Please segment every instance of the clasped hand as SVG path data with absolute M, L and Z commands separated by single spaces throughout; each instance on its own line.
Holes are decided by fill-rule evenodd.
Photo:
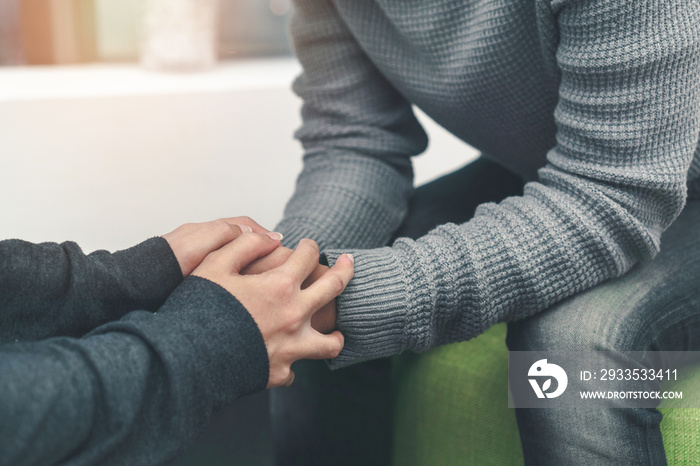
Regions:
M 335 329 L 335 299 L 345 288 L 353 275 L 353 257 L 343 254 L 331 269 L 319 264 L 319 247 L 313 240 L 303 239 L 294 251 L 280 245 L 281 235 L 268 231 L 248 217 L 237 217 L 203 223 L 186 224 L 163 236 L 172 249 L 184 276 L 191 275 L 207 279 L 221 286 L 234 296 L 249 312 L 259 327 L 267 349 L 270 367 L 268 388 L 291 385 L 295 377 L 290 364 L 300 359 L 324 359 L 337 357 L 345 343 L 342 334 Z

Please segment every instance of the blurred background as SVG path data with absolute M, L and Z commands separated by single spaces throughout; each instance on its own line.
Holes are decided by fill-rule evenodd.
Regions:
M 292 55 L 286 25 L 291 9 L 289 0 L 0 0 L 0 239 L 19 238 L 35 242 L 75 240 L 88 252 L 97 249 L 117 250 L 169 231 L 183 223 L 247 214 L 271 229 L 278 222 L 301 167 L 302 149 L 292 136 L 299 123 L 300 100 L 290 91 L 290 83 L 301 70 Z M 266 393 L 242 399 L 215 416 L 206 434 L 175 465 L 271 465 Z M 471 161 L 477 154 L 416 110 L 430 137 L 428 153 L 414 159 L 417 185 Z
M 141 44 L 144 34 L 144 14 L 149 11 L 170 8 L 174 5 L 194 5 L 195 9 L 214 8 L 218 12 L 216 16 L 216 39 L 219 57 L 226 58 L 260 56 L 289 56 L 291 52 L 285 28 L 286 18 L 290 10 L 290 0 L 222 0 L 218 1 L 142 0 L 0 0 L 0 64 L 7 65 L 26 64 L 35 65 L 76 63 L 97 61 L 106 62 L 119 62 L 138 61 Z

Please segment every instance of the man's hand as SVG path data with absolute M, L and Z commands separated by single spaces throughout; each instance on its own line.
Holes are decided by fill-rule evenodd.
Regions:
M 265 270 L 261 268 L 255 274 L 241 275 L 242 271 L 252 262 L 275 251 L 280 242 L 262 234 L 248 233 L 207 256 L 193 274 L 210 280 L 224 287 L 242 303 L 256 322 L 264 338 L 270 363 L 270 374 L 267 387 L 288 386 L 293 382 L 294 374 L 291 370 L 291 364 L 300 359 L 323 359 L 337 357 L 344 344 L 343 334 L 337 331 L 324 335 L 312 328 L 311 321 L 315 313 L 325 305 L 333 301 L 345 288 L 353 275 L 353 261 L 351 256 L 342 255 L 333 267 L 320 273 L 310 285 L 304 286 L 309 277 L 317 271 L 319 252 L 317 244 L 311 240 L 302 240 L 295 251 L 288 250 L 283 261 Z
M 250 232 L 270 234 L 273 239 L 281 239 L 281 235 L 269 232 L 254 221 L 248 217 L 235 217 L 202 223 L 192 223 L 183 225 L 171 232 L 162 236 L 170 246 L 180 266 L 183 276 L 189 275 L 209 253 L 216 250 L 235 239 L 243 233 Z

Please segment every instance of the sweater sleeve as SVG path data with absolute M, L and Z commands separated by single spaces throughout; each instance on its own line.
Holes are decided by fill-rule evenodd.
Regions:
M 125 464 L 163 464 L 187 447 L 201 431 L 212 412 L 240 396 L 264 389 L 269 375 L 267 353 L 263 339 L 253 319 L 233 296 L 217 285 L 199 277 L 188 277 L 156 313 L 137 311 L 130 313 L 120 320 L 99 327 L 81 339 L 58 337 L 38 342 L 9 343 L 0 347 L 0 464 Z
M 539 171 L 539 181 L 527 184 L 523 196 L 480 206 L 472 220 L 462 225 L 446 224 L 417 241 L 400 239 L 391 247 L 350 251 L 330 248 L 325 253 L 331 265 L 342 251 L 355 255 L 355 277 L 338 300 L 337 326 L 345 336 L 345 348 L 331 366 L 338 366 L 410 350 L 422 352 L 433 346 L 471 338 L 498 322 L 523 318 L 543 310 L 561 300 L 626 272 L 636 262 L 652 258 L 659 250 L 662 233 L 684 207 L 688 169 L 700 135 L 700 6 L 697 2 L 622 0 L 551 1 L 551 16 L 559 36 L 556 54 L 561 80 L 555 118 L 558 128 L 556 145 L 548 154 L 548 164 Z M 334 206 L 346 223 L 336 226 L 336 218 L 315 229 L 322 232 L 329 225 L 362 238 L 377 227 L 366 221 L 361 204 L 344 203 Z M 340 162 L 325 174 L 328 180 L 342 179 L 347 168 Z M 339 201 L 319 198 L 305 203 L 327 216 L 329 209 L 315 205 Z M 310 99 L 356 99 L 352 94 L 319 94 Z M 346 65 L 334 72 L 341 74 L 359 65 L 348 56 Z M 298 188 L 304 192 L 321 191 L 314 185 Z M 344 102 L 326 104 L 336 109 L 351 104 Z M 326 112 L 329 128 L 333 128 L 332 112 Z
M 285 244 L 292 247 L 303 237 L 312 236 L 322 247 L 344 247 L 367 248 L 385 245 L 405 216 L 407 201 L 412 189 L 413 173 L 409 156 L 422 152 L 427 144 L 427 136 L 415 118 L 410 105 L 367 58 L 329 0 L 295 1 L 291 25 L 297 55 L 303 66 L 303 72 L 295 81 L 293 89 L 303 100 L 302 116 L 305 124 L 295 134 L 305 148 L 305 163 L 295 193 L 287 205 L 282 222 L 276 228 L 285 234 Z
M 0 307 L 3 313 L 0 325 L 0 342 L 37 340 L 53 336 L 80 336 L 101 324 L 120 318 L 128 312 L 139 309 L 156 310 L 183 279 L 177 260 L 165 239 L 156 237 L 131 248 L 113 253 L 97 251 L 87 255 L 73 242 L 34 244 L 18 240 L 0 241 Z

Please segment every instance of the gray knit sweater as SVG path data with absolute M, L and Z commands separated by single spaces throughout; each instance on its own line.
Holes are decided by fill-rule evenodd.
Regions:
M 303 100 L 303 125 L 297 134 L 305 149 L 305 166 L 279 227 L 290 246 L 306 235 L 319 241 L 331 263 L 342 251 L 355 254 L 355 277 L 339 300 L 337 326 L 345 335 L 345 348 L 332 365 L 338 366 L 409 350 L 422 351 L 439 344 L 472 338 L 497 322 L 521 319 L 626 271 L 636 262 L 652 258 L 659 250 L 663 232 L 681 211 L 688 195 L 700 198 L 700 1 L 694 0 L 364 0 L 297 0 L 291 27 L 297 54 L 304 70 L 293 86 Z M 390 247 L 383 247 L 401 222 L 412 187 L 411 157 L 425 150 L 427 139 L 411 110 L 413 103 L 457 136 L 528 180 L 523 196 L 481 206 L 472 220 L 462 225 L 446 224 L 417 241 L 399 239 Z

